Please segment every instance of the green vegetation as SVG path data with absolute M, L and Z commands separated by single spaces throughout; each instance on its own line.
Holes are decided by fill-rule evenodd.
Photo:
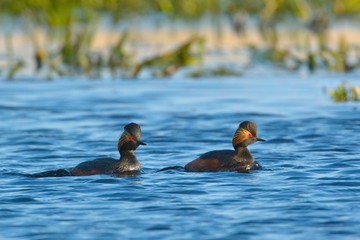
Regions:
M 169 76 L 176 72 L 179 69 L 183 67 L 199 63 L 201 61 L 204 49 L 204 39 L 195 37 L 189 40 L 184 43 L 179 47 L 171 52 L 160 55 L 144 61 L 136 65 L 133 72 L 132 71 L 131 77 L 137 77 L 139 73 L 142 69 L 146 67 L 150 67 L 158 69 L 156 76 L 164 77 Z M 196 44 L 196 52 L 193 54 L 192 47 Z
M 190 72 L 188 75 L 189 77 L 194 78 L 214 77 L 234 76 L 241 76 L 242 74 L 242 72 L 238 71 L 226 66 L 218 66 L 220 67 L 206 68 L 200 68 Z
M 343 82 L 342 84 L 337 87 L 337 88 L 330 91 L 330 93 L 331 97 L 334 102 L 342 102 L 355 101 L 359 101 L 360 90 L 359 87 L 352 86 L 352 85 L 346 82 Z
M 8 19 L 23 23 L 28 38 L 33 42 L 34 49 L 33 61 L 37 71 L 49 78 L 66 75 L 85 75 L 91 78 L 100 78 L 104 71 L 108 71 L 113 77 L 122 76 L 133 78 L 138 76 L 143 69 L 152 69 L 154 74 L 160 77 L 173 75 L 178 69 L 193 65 L 200 65 L 204 56 L 207 39 L 202 36 L 192 37 L 170 52 L 161 52 L 147 59 L 139 61 L 134 54 L 127 51 L 128 35 L 137 30 L 128 27 L 127 32 L 119 33 L 118 40 L 113 46 L 104 46 L 104 51 L 98 52 L 91 47 L 95 37 L 105 20 L 111 19 L 105 24 L 117 26 L 135 18 L 147 20 L 154 16 L 160 16 L 170 25 L 175 21 L 182 21 L 191 24 L 196 23 L 205 18 L 212 20 L 213 32 L 221 38 L 225 20 L 242 41 L 239 45 L 251 52 L 250 59 L 256 63 L 270 62 L 278 67 L 290 70 L 305 68 L 311 72 L 321 69 L 340 72 L 347 72 L 360 67 L 360 55 L 359 46 L 352 45 L 343 37 L 339 37 L 336 46 L 329 40 L 328 31 L 332 24 L 341 18 L 356 23 L 360 22 L 360 0 L 271 0 L 244 0 L 240 1 L 228 0 L 99 0 L 88 1 L 84 0 L 75 1 L 71 0 L 1 0 L 0 5 L 0 20 L 6 25 Z M 0 72 L 11 80 L 24 69 L 25 59 L 20 59 L 13 46 L 8 48 L 7 64 L 0 66 Z M 199 70 L 190 75 L 195 77 L 211 75 L 221 76 L 238 74 L 221 68 L 209 69 Z M 257 30 L 262 40 L 261 44 L 245 40 L 250 20 L 256 23 Z M 291 29 L 288 33 L 281 32 L 280 28 L 286 22 Z M 283 45 L 284 38 L 290 38 L 293 43 L 291 47 Z M 38 31 L 45 33 L 45 40 L 40 41 Z M 311 42 L 309 38 L 316 39 L 316 46 Z M 10 37 L 7 41 L 12 41 Z

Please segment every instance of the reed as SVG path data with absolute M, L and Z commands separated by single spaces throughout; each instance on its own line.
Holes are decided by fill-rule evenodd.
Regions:
M 336 102 L 342 102 L 355 101 L 359 101 L 360 88 L 352 85 L 351 84 L 347 82 L 343 82 L 343 83 L 334 89 L 333 88 L 330 92 L 330 95 L 333 101 Z
M 192 71 L 187 74 L 188 77 L 195 78 L 200 78 L 219 77 L 239 77 L 243 75 L 242 71 L 236 70 L 228 66 L 219 66 L 217 67 L 209 68 L 211 67 L 205 68 L 200 68 Z
M 193 37 L 172 51 L 153 57 L 142 62 L 137 64 L 132 72 L 131 77 L 137 77 L 142 69 L 147 68 L 151 68 L 156 69 L 155 75 L 157 76 L 164 77 L 172 75 L 181 68 L 192 65 L 200 63 L 202 58 L 204 47 L 204 40 L 199 37 Z
M 203 37 L 197 37 L 182 43 L 180 47 L 165 53 L 160 52 L 142 62 L 134 62 L 135 56 L 125 51 L 129 33 L 134 29 L 129 28 L 128 32 L 119 34 L 118 42 L 101 52 L 96 52 L 92 49 L 91 45 L 103 19 L 110 18 L 114 26 L 134 18 L 146 15 L 163 15 L 170 25 L 175 21 L 179 20 L 191 24 L 198 22 L 207 16 L 213 23 L 213 32 L 221 38 L 223 32 L 224 16 L 232 28 L 242 39 L 246 38 L 246 34 L 249 18 L 253 19 L 257 24 L 257 28 L 263 42 L 260 46 L 255 46 L 250 42 L 243 41 L 241 47 L 250 49 L 252 53 L 251 58 L 258 62 L 270 62 L 275 66 L 293 71 L 304 67 L 310 72 L 314 72 L 320 69 L 326 69 L 330 71 L 348 72 L 359 67 L 360 63 L 360 55 L 357 46 L 352 45 L 343 37 L 339 38 L 337 47 L 333 48 L 328 39 L 328 31 L 333 20 L 343 18 L 357 23 L 360 19 L 360 2 L 355 0 L 298 0 L 294 1 L 282 0 L 245 0 L 241 1 L 219 0 L 156 0 L 152 1 L 142 0 L 118 0 L 114 1 L 102 0 L 92 1 L 80 0 L 76 1 L 68 0 L 39 0 L 35 1 L 27 0 L 14 1 L 10 0 L 1 0 L 0 5 L 0 14 L 13 18 L 19 18 L 24 22 L 34 45 L 35 52 L 32 60 L 37 73 L 44 72 L 46 76 L 83 75 L 98 79 L 104 71 L 110 72 L 113 77 L 122 76 L 137 77 L 144 68 L 151 69 L 156 76 L 162 77 L 172 75 L 179 69 L 196 64 L 201 64 L 204 52 L 204 45 L 207 39 Z M 297 42 L 302 43 L 289 48 L 283 48 L 282 44 L 284 35 L 279 29 L 284 22 L 296 27 L 300 33 Z M 7 65 L 8 77 L 13 79 L 17 73 L 21 72 L 27 59 L 21 59 L 17 62 L 13 56 Z M 45 43 L 40 44 L 32 32 L 38 29 L 46 33 Z M 308 40 L 310 37 L 317 39 L 316 47 Z M 215 69 L 205 73 L 217 74 Z

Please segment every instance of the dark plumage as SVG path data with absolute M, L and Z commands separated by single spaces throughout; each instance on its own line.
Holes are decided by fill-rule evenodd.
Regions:
M 75 176 L 83 176 L 99 174 L 115 174 L 121 176 L 129 176 L 136 175 L 141 169 L 141 165 L 135 156 L 134 152 L 139 145 L 147 145 L 141 141 L 141 130 L 139 125 L 135 123 L 130 123 L 125 126 L 122 134 L 119 139 L 117 144 L 120 155 L 120 159 L 106 158 L 99 158 L 94 160 L 81 163 L 69 171 L 65 169 L 52 170 L 33 174 L 26 174 L 26 176 L 38 178 L 43 177 L 52 177 Z
M 233 137 L 232 142 L 234 150 L 221 150 L 211 151 L 206 153 L 202 155 L 198 158 L 192 161 L 185 165 L 185 170 L 192 172 L 210 172 L 227 171 L 236 172 L 247 173 L 251 170 L 261 169 L 261 165 L 257 162 L 248 150 L 247 146 L 258 141 L 266 141 L 262 139 L 257 137 L 257 128 L 255 123 L 249 121 L 245 121 L 240 124 Z
M 141 171 L 141 165 L 135 156 L 134 152 L 139 145 L 147 145 L 141 141 L 141 130 L 139 125 L 135 123 L 131 123 L 124 126 L 124 131 L 120 137 L 118 141 L 118 150 L 120 154 L 120 159 L 118 160 L 111 158 L 101 158 L 90 161 L 83 162 L 78 165 L 70 171 L 71 175 L 77 176 L 81 176 L 99 174 L 122 174 L 135 173 Z

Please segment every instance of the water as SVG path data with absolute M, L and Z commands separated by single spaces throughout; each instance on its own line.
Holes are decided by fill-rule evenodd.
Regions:
M 296 75 L 275 72 L 269 73 L 248 74 L 242 78 L 191 80 L 181 78 L 156 80 L 112 81 L 66 80 L 51 82 L 36 81 L 0 82 L 0 177 L 0 238 L 5 239 L 253 239 L 360 239 L 360 159 L 359 148 L 360 116 L 358 103 L 335 104 L 321 91 L 335 87 L 345 78 L 359 86 L 359 74 L 345 75 L 318 74 L 304 78 Z M 268 142 L 251 145 L 249 149 L 265 169 L 248 174 L 228 173 L 190 173 L 179 171 L 155 172 L 160 168 L 176 165 L 184 165 L 206 151 L 218 149 L 231 149 L 231 138 L 239 123 L 245 120 L 257 122 L 259 137 L 265 138 Z M 121 178 L 106 175 L 33 179 L 20 175 L 62 168 L 70 168 L 83 161 L 105 156 L 117 158 L 116 143 L 124 125 L 132 121 L 142 125 L 143 139 L 148 145 L 139 147 L 136 154 L 143 166 L 143 173 L 137 177 Z

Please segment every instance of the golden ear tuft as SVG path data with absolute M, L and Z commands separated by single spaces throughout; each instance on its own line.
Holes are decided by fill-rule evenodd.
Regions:
M 250 137 L 248 136 L 252 136 L 252 134 L 248 131 L 242 128 L 238 128 L 233 137 L 232 142 L 232 143 L 234 147 L 240 144 L 244 141 Z
M 128 141 L 130 134 L 126 131 L 124 131 L 120 137 L 118 141 L 118 149 L 120 149 L 123 145 L 124 143 Z

